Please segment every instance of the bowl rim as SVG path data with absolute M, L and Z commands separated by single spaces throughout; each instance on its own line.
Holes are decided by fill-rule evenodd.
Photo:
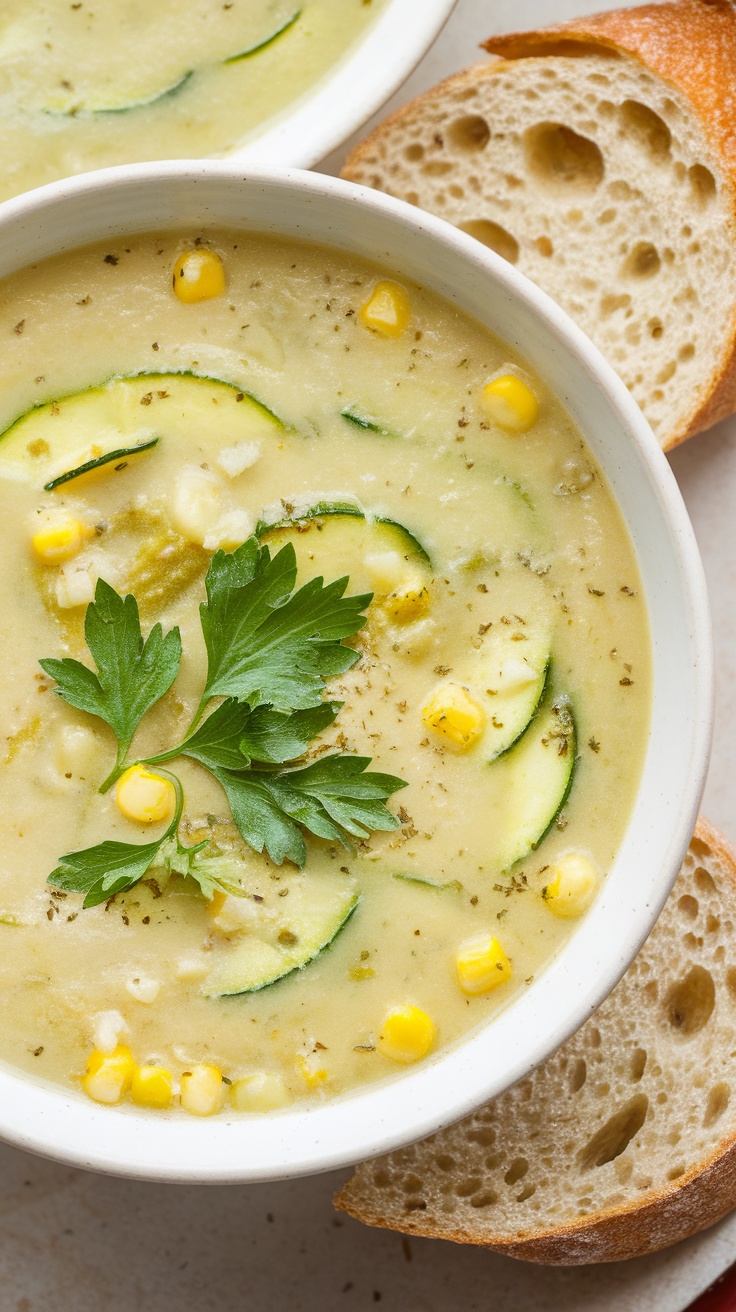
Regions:
M 310 168 L 330 154 L 368 121 L 407 79 L 439 34 L 457 4 L 455 0 L 389 0 L 361 35 L 327 71 L 295 101 L 257 127 L 234 149 L 223 154 L 223 158 L 248 164 L 268 161 L 270 165 Z
M 322 1172 L 382 1153 L 436 1131 L 523 1078 L 586 1020 L 621 977 L 651 929 L 673 883 L 692 834 L 706 774 L 713 718 L 713 653 L 705 578 L 692 528 L 675 478 L 647 423 L 623 383 L 590 340 L 546 294 L 498 256 L 447 223 L 385 195 L 328 176 L 291 169 L 241 168 L 231 162 L 177 162 L 116 167 L 58 182 L 0 204 L 0 276 L 45 256 L 125 233 L 186 226 L 239 226 L 254 232 L 268 231 L 362 255 L 366 242 L 375 263 L 403 269 L 423 259 L 426 276 L 418 279 L 469 313 L 455 286 L 461 279 L 483 296 L 484 307 L 495 297 L 523 314 L 580 387 L 599 398 L 608 423 L 625 438 L 602 464 L 611 482 L 635 466 L 642 483 L 630 495 L 643 498 L 667 545 L 666 596 L 660 597 L 661 560 L 646 564 L 654 583 L 646 588 L 650 615 L 676 615 L 674 651 L 655 653 L 655 672 L 664 679 L 685 745 L 676 796 L 661 804 L 669 824 L 661 837 L 640 813 L 641 788 L 623 846 L 594 906 L 539 981 L 485 1025 L 401 1076 L 360 1088 L 318 1106 L 257 1116 L 221 1114 L 206 1121 L 98 1106 L 84 1097 L 3 1065 L 0 1069 L 0 1140 L 81 1167 L 148 1180 L 217 1183 L 267 1180 Z M 635 820 L 657 862 L 640 869 L 628 849 Z M 220 206 L 236 199 L 240 225 L 227 218 L 194 219 L 210 197 Z M 130 205 L 136 211 L 171 212 L 179 221 L 129 222 Z M 669 666 L 687 676 L 684 689 L 667 684 Z M 112 218 L 104 231 L 94 216 L 98 202 Z M 641 533 L 628 523 L 643 575 L 645 562 L 639 550 Z M 662 698 L 655 680 L 653 716 L 662 713 Z M 554 390 L 573 411 L 576 403 L 556 382 Z M 262 211 L 275 217 L 265 228 L 252 217 Z M 615 938 L 609 917 L 623 926 L 624 939 Z M 535 1041 L 525 1043 L 523 1024 L 530 1024 Z M 392 252 L 404 242 L 405 257 L 394 261 Z M 651 741 L 644 776 L 650 778 Z M 311 237 L 315 223 L 324 235 Z

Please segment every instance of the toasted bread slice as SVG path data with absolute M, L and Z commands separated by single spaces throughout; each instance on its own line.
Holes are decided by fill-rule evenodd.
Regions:
M 342 176 L 387 192 L 437 214 L 486 243 L 550 293 L 599 345 L 644 411 L 665 450 L 736 410 L 736 73 L 736 8 L 727 0 L 676 0 L 598 15 L 541 31 L 491 38 L 485 48 L 497 58 L 456 75 L 395 113 L 349 155 Z
M 701 817 L 677 881 L 653 932 L 615 991 L 583 1028 L 528 1078 L 470 1116 L 422 1142 L 360 1166 L 336 1198 L 336 1205 L 367 1224 L 485 1246 L 525 1260 L 560 1266 L 626 1259 L 662 1249 L 714 1223 L 736 1205 L 736 851 Z

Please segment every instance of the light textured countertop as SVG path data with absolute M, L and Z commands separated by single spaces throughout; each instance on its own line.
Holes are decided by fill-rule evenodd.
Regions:
M 202 1188 L 149 1185 L 98 1177 L 48 1163 L 0 1145 L 0 1312 L 284 1312 L 474 1312 L 660 1312 L 679 1312 L 736 1257 L 736 1217 L 662 1255 L 625 1264 L 564 1271 L 534 1267 L 478 1250 L 370 1230 L 332 1212 L 331 1197 L 342 1175 L 261 1186 Z M 717 652 L 718 690 L 715 749 L 704 809 L 714 822 L 736 838 L 736 792 L 732 786 L 736 756 L 731 734 L 736 705 L 736 423 L 732 420 L 674 453 L 672 463 L 695 524 L 710 584 Z M 461 0 L 445 32 L 393 104 L 397 104 L 479 57 L 477 42 L 492 31 L 529 26 L 590 11 L 595 4 L 577 0 Z M 326 161 L 325 170 L 337 171 L 341 155 Z

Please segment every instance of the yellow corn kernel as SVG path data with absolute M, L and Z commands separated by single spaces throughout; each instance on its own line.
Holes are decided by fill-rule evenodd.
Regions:
M 291 1101 L 291 1096 L 280 1076 L 265 1072 L 260 1072 L 234 1082 L 230 1091 L 232 1104 L 236 1110 L 246 1112 L 265 1112 L 286 1107 Z
M 77 517 L 70 517 L 48 524 L 33 535 L 32 540 L 33 549 L 39 560 L 46 564 L 59 564 L 72 558 L 82 550 L 86 543 L 94 534 L 94 530 L 86 526 Z
M 224 906 L 228 895 L 223 892 L 216 890 L 209 902 L 207 908 L 208 913 L 213 917 L 217 916 Z
M 467 994 L 474 995 L 488 992 L 504 983 L 511 977 L 512 969 L 511 964 L 497 938 L 487 933 L 481 933 L 463 941 L 458 948 L 456 959 L 456 967 L 461 989 Z
M 297 1054 L 295 1064 L 308 1089 L 314 1089 L 327 1080 L 328 1072 L 319 1063 L 319 1059 L 312 1054 L 307 1055 Z
M 411 583 L 396 589 L 387 597 L 385 605 L 390 618 L 397 623 L 410 623 L 422 617 L 429 609 L 431 598 L 429 590 L 426 586 L 420 583 Z
M 435 1040 L 435 1027 L 429 1015 L 417 1006 L 407 1005 L 395 1008 L 385 1018 L 377 1043 L 378 1050 L 383 1055 L 393 1061 L 408 1064 L 421 1059 L 429 1052 Z
M 363 324 L 370 329 L 388 337 L 398 337 L 407 327 L 410 316 L 410 302 L 407 292 L 400 284 L 387 280 L 382 280 L 376 284 L 369 298 L 361 307 L 360 318 Z
M 225 275 L 222 261 L 216 253 L 205 248 L 184 252 L 176 261 L 173 271 L 173 287 L 176 295 L 183 303 L 194 303 L 220 296 L 225 290 Z
M 503 429 L 512 433 L 522 433 L 531 428 L 538 418 L 539 406 L 535 395 L 526 383 L 515 374 L 506 374 L 491 381 L 482 389 L 482 407 L 491 418 Z
M 444 745 L 458 751 L 465 751 L 473 747 L 482 734 L 485 724 L 485 712 L 462 685 L 448 681 L 437 686 L 421 712 L 423 724 L 440 738 Z
M 365 556 L 364 562 L 373 592 L 382 596 L 386 596 L 400 586 L 405 575 L 406 569 L 405 561 L 398 551 L 373 552 Z
M 224 1086 L 221 1071 L 212 1065 L 198 1065 L 182 1075 L 180 1100 L 182 1108 L 191 1114 L 199 1116 L 209 1116 L 219 1111 L 224 1097 Z
M 116 800 L 119 808 L 126 818 L 143 823 L 154 823 L 168 818 L 172 813 L 175 802 L 175 790 L 170 781 L 140 765 L 134 765 L 124 772 L 117 784 L 116 791 Z
M 82 1080 L 82 1087 L 89 1097 L 95 1101 L 109 1105 L 117 1104 L 131 1086 L 135 1071 L 135 1065 L 129 1048 L 123 1045 L 118 1045 L 111 1054 L 107 1055 L 95 1049 L 89 1057 L 86 1073 Z
M 131 1098 L 137 1105 L 154 1109 L 166 1109 L 171 1105 L 173 1094 L 173 1084 L 171 1072 L 155 1065 L 145 1065 L 138 1068 L 133 1075 L 131 1090 Z
M 170 513 L 175 528 L 182 536 L 195 545 L 202 546 L 207 538 L 214 533 L 223 513 L 221 491 L 218 481 L 211 472 L 192 465 L 185 465 L 179 471 L 175 479 L 171 496 Z
M 550 869 L 547 883 L 542 891 L 542 895 L 549 909 L 557 916 L 563 918 L 574 918 L 583 914 L 591 904 L 597 892 L 600 880 L 598 872 L 590 860 L 580 853 L 570 852 L 558 860 Z

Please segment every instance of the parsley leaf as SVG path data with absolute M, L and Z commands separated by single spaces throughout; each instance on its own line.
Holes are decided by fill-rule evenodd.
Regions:
M 358 631 L 366 623 L 363 612 L 373 594 L 345 597 L 347 576 L 325 586 L 322 578 L 313 579 L 292 595 L 297 569 L 293 543 L 286 544 L 272 560 L 268 546 L 261 547 L 252 537 L 233 553 L 216 552 L 205 579 L 208 601 L 199 608 L 208 657 L 208 675 L 201 705 L 214 696 L 232 697 L 254 706 L 268 703 L 281 713 L 318 706 L 324 690 L 323 679 L 347 671 L 360 656 L 352 649 L 342 646 L 342 640 Z
M 65 855 L 48 878 L 48 883 L 67 891 L 86 893 L 82 907 L 87 908 L 95 906 L 139 882 L 157 857 L 163 840 L 158 840 L 144 845 L 107 841 L 93 847 Z
M 260 762 L 279 764 L 301 757 L 314 738 L 334 721 L 342 703 L 322 703 L 316 707 L 288 714 L 276 711 L 271 706 L 259 706 L 252 710 L 248 705 L 231 698 L 221 703 L 195 732 L 176 751 L 197 761 L 208 769 L 243 770 L 254 759 Z
M 155 625 L 144 642 L 137 603 L 132 594 L 122 599 L 105 580 L 98 579 L 94 602 L 88 606 L 85 618 L 85 635 L 88 647 L 97 666 L 97 675 L 81 662 L 70 658 L 41 660 L 40 665 L 57 684 L 56 692 L 70 704 L 105 720 L 112 728 L 118 740 L 118 764 L 123 760 L 141 718 L 169 689 L 177 676 L 182 652 L 179 630 L 175 628 L 164 636 L 160 622 Z
M 259 706 L 250 714 L 240 746 L 245 757 L 260 762 L 278 764 L 293 761 L 303 755 L 314 738 L 334 722 L 342 706 L 341 702 L 323 702 L 319 706 L 287 714 L 279 712 L 268 706 Z
M 302 867 L 306 861 L 306 845 L 300 829 L 283 811 L 267 786 L 269 775 L 255 771 L 249 771 L 239 774 L 226 770 L 213 770 L 212 772 L 225 791 L 234 822 L 244 839 L 254 851 L 261 853 L 265 850 L 275 864 L 280 865 L 287 859 Z
M 302 867 L 307 859 L 304 831 L 351 848 L 353 838 L 368 838 L 372 830 L 394 830 L 399 822 L 385 805 L 387 797 L 407 784 L 394 776 L 366 771 L 371 759 L 334 753 L 299 768 L 298 762 L 316 736 L 334 722 L 342 703 L 323 701 L 325 679 L 348 670 L 360 656 L 341 642 L 363 627 L 371 593 L 346 598 L 347 577 L 325 585 L 322 578 L 313 579 L 295 593 L 296 559 L 292 543 L 273 556 L 253 537 L 232 553 L 216 552 L 206 578 L 207 602 L 199 608 L 208 658 L 207 682 L 189 736 L 181 743 L 145 760 L 155 768 L 177 756 L 188 756 L 209 771 L 224 788 L 236 827 L 250 847 L 281 865 L 287 859 Z M 135 597 L 121 597 L 101 579 L 85 618 L 85 637 L 98 672 L 73 659 L 41 660 L 42 669 L 57 681 L 57 693 L 72 705 L 106 720 L 118 738 L 117 764 L 100 789 L 105 792 L 128 766 L 125 755 L 142 716 L 172 687 L 182 657 L 178 628 L 165 635 L 157 623 L 144 642 Z M 135 885 L 151 867 L 194 879 L 209 899 L 217 890 L 247 896 L 240 877 L 245 866 L 230 854 L 200 855 L 207 842 L 186 849 L 177 836 L 184 803 L 180 780 L 162 770 L 176 790 L 176 814 L 160 839 L 142 845 L 109 841 L 62 857 L 48 881 L 60 888 L 85 894 L 84 907 L 91 907 Z M 201 714 L 212 697 L 225 698 L 202 723 Z
M 265 849 L 276 865 L 288 858 L 301 867 L 306 859 L 306 847 L 299 826 L 322 838 L 353 848 L 352 838 L 368 838 L 371 830 L 391 831 L 398 827 L 400 821 L 385 807 L 385 799 L 407 784 L 395 776 L 366 771 L 371 758 L 333 754 L 300 769 L 274 772 L 250 770 L 235 774 L 229 771 L 212 771 L 226 792 L 235 823 L 248 844 L 260 853 Z

